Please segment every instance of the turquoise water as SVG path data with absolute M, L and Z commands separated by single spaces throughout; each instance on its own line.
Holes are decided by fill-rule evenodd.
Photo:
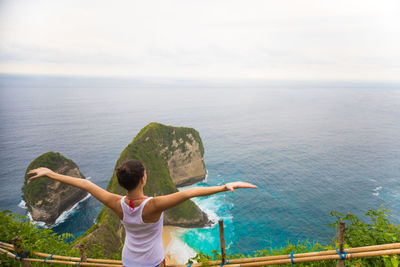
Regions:
M 362 215 L 370 208 L 377 209 L 382 203 L 393 212 L 391 218 L 398 224 L 400 220 L 400 187 L 398 182 L 400 174 L 400 86 L 395 84 L 320 83 L 310 82 L 265 83 L 217 84 L 183 81 L 129 81 L 34 77 L 0 76 L 1 93 L 0 98 L 0 208 L 26 215 L 26 210 L 20 207 L 23 176 L 27 166 L 35 157 L 50 150 L 60 152 L 77 163 L 84 175 L 100 186 L 106 187 L 120 153 L 142 128 L 150 122 L 155 121 L 169 125 L 193 127 L 199 131 L 205 147 L 205 161 L 208 172 L 207 180 L 198 186 L 217 185 L 236 180 L 245 180 L 259 185 L 258 190 L 242 190 L 194 200 L 216 223 L 218 219 L 224 219 L 226 242 L 232 252 L 248 252 L 259 249 L 284 245 L 287 241 L 310 240 L 330 242 L 334 234 L 328 225 L 331 221 L 329 214 L 332 209 Z M 102 207 L 95 199 L 91 198 L 81 203 L 53 228 L 58 232 L 70 232 L 79 236 L 91 226 Z M 185 242 L 198 251 L 208 252 L 219 247 L 218 226 L 214 225 L 205 229 L 192 229 L 182 236 Z

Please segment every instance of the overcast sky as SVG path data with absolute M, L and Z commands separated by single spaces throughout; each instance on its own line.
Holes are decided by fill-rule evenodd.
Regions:
M 148 77 L 244 79 L 369 80 L 400 81 L 400 0 L 395 0 L 319 0 L 248 0 L 244 1 L 218 0 L 103 1 L 99 0 L 0 0 L 0 73 L 22 73 Z

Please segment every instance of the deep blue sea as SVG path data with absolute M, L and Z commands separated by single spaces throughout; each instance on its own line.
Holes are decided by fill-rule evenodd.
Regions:
M 244 180 L 260 186 L 257 190 L 238 190 L 233 193 L 224 193 L 194 200 L 215 220 L 224 218 L 226 242 L 232 252 L 249 252 L 254 250 L 285 245 L 287 241 L 318 240 L 323 243 L 331 242 L 335 232 L 327 225 L 332 222 L 329 211 L 351 212 L 361 217 L 369 209 L 378 209 L 382 203 L 392 212 L 391 219 L 395 223 L 400 223 L 400 84 L 343 82 L 214 82 L 179 80 L 124 80 L 108 79 L 6 76 L 2 74 L 0 81 L 0 209 L 7 209 L 19 214 L 27 214 L 21 206 L 21 191 L 27 166 L 34 158 L 48 151 L 57 151 L 76 162 L 85 176 L 105 189 L 112 174 L 115 163 L 122 151 L 143 127 L 154 121 L 169 125 L 192 127 L 199 131 L 205 147 L 205 161 L 208 172 L 207 180 L 199 185 L 217 185 L 236 180 Z M 52 228 L 59 233 L 70 232 L 79 236 L 91 226 L 103 206 L 91 197 L 81 203 Z M 204 229 L 192 229 L 181 236 L 185 242 L 198 251 L 208 252 L 219 247 L 218 225 Z

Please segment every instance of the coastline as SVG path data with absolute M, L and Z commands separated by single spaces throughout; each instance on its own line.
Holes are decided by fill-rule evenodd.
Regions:
M 40 227 L 47 228 L 51 228 L 56 226 L 68 219 L 69 215 L 77 208 L 79 204 L 85 201 L 91 197 L 92 196 L 89 192 L 86 196 L 77 202 L 68 209 L 62 212 L 58 217 L 54 223 L 54 224 L 49 225 L 42 221 L 37 221 L 33 219 L 26 205 L 26 203 L 22 198 L 18 205 L 20 208 L 25 209 L 27 213 L 26 215 L 31 222 L 32 224 L 37 225 Z
M 164 247 L 166 264 L 168 265 L 181 264 L 185 264 L 189 258 L 196 256 L 196 252 L 179 238 L 183 233 L 187 231 L 187 229 L 174 226 L 163 226 L 162 238 Z

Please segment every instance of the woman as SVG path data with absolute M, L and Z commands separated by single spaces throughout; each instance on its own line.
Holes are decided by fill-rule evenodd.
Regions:
M 119 184 L 127 191 L 126 196 L 111 193 L 94 184 L 89 180 L 58 174 L 47 168 L 39 168 L 28 171 L 28 174 L 34 174 L 34 176 L 29 178 L 28 182 L 33 179 L 45 176 L 63 183 L 80 188 L 88 192 L 105 205 L 115 212 L 120 219 L 126 230 L 126 236 L 122 254 L 122 261 L 124 266 L 135 267 L 133 266 L 144 267 L 165 266 L 164 253 L 162 242 L 163 211 L 170 209 L 183 202 L 193 197 L 206 196 L 229 190 L 233 192 L 236 188 L 258 188 L 255 185 L 244 182 L 236 182 L 228 183 L 222 186 L 202 187 L 196 187 L 164 196 L 148 197 L 144 195 L 143 190 L 147 179 L 147 175 L 144 166 L 139 160 L 132 159 L 122 163 L 115 171 Z

